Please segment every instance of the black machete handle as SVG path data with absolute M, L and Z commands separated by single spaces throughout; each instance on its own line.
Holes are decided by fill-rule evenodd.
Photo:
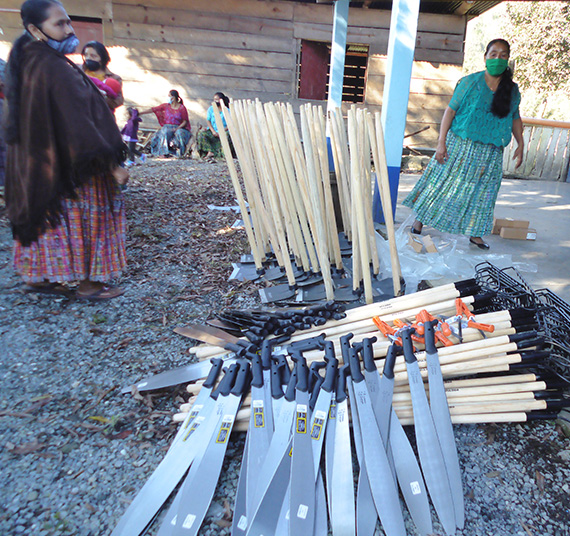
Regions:
M 365 379 L 361 370 L 359 357 L 356 348 L 350 348 L 349 352 L 350 354 L 349 359 L 351 376 L 354 382 L 358 383 Z
M 401 338 L 402 338 L 405 361 L 410 364 L 416 362 L 416 357 L 414 351 L 413 343 L 411 337 L 415 330 L 416 329 L 412 327 L 400 329 Z
M 340 337 L 341 347 L 341 351 L 344 365 L 350 363 L 350 347 L 351 349 L 350 340 L 354 337 L 353 333 L 348 333 Z
M 212 366 L 206 379 L 202 386 L 206 388 L 212 388 L 215 384 L 223 365 L 223 360 L 219 358 L 211 358 L 210 362 Z
M 342 402 L 347 398 L 346 379 L 349 374 L 350 376 L 350 366 L 348 363 L 339 368 L 337 381 L 336 392 L 336 403 Z
M 297 373 L 297 382 L 296 389 L 302 392 L 308 392 L 309 369 L 305 358 L 300 351 L 292 349 L 291 348 L 290 353 L 291 358 L 295 363 L 295 369 Z
M 238 396 L 242 396 L 249 388 L 251 376 L 250 377 L 251 370 L 250 363 L 244 359 L 239 362 L 239 369 L 236 376 L 233 387 L 230 391 L 232 395 Z
M 285 393 L 285 399 L 290 402 L 294 400 L 295 398 L 295 392 L 297 380 L 297 368 L 295 367 L 292 372 L 290 376 L 289 382 Z
M 424 337 L 425 343 L 425 349 L 427 353 L 432 354 L 438 353 L 435 342 L 435 327 L 438 323 L 438 320 L 429 320 L 424 323 L 425 333 Z
M 230 393 L 239 369 L 239 365 L 237 363 L 233 363 L 225 372 L 224 376 L 217 387 L 212 393 L 211 396 L 216 399 L 219 395 L 226 396 Z
M 399 347 L 395 344 L 391 344 L 388 349 L 384 364 L 383 371 L 383 375 L 387 378 L 391 380 L 394 378 L 394 367 L 397 355 L 399 351 Z
M 373 344 L 377 341 L 377 337 L 369 337 L 362 340 L 362 355 L 364 367 L 367 372 L 374 372 L 377 368 L 374 359 L 374 355 Z
M 271 391 L 271 395 L 274 400 L 278 400 L 284 396 L 283 386 L 281 378 L 281 366 L 279 362 L 274 360 L 271 364 L 271 376 L 270 381 Z

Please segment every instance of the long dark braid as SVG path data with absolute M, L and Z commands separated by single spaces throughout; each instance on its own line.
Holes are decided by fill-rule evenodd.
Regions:
M 512 93 L 514 86 L 513 77 L 513 73 L 510 67 L 507 67 L 502 76 L 493 98 L 491 106 L 491 112 L 496 116 L 500 118 L 506 117 L 510 112 Z M 487 46 L 485 53 L 485 57 L 489 50 L 494 44 L 499 43 L 505 45 L 510 54 L 510 45 L 505 39 L 493 39 Z
M 17 143 L 19 139 L 19 123 L 21 94 L 22 74 L 22 55 L 23 47 L 33 39 L 27 30 L 28 26 L 31 24 L 41 29 L 41 26 L 48 17 L 48 9 L 55 5 L 62 5 L 58 0 L 26 0 L 21 7 L 21 16 L 23 25 L 26 30 L 14 43 L 9 55 L 6 72 L 6 95 L 8 108 L 6 122 L 6 142 L 9 144 Z

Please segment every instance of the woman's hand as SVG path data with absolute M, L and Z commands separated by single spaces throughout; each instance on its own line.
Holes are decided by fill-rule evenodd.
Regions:
M 444 164 L 448 157 L 447 149 L 445 141 L 443 141 L 438 143 L 435 154 L 435 158 L 438 163 L 443 164 Z
M 512 159 L 517 161 L 516 162 L 515 169 L 519 167 L 522 163 L 524 150 L 523 149 L 523 145 L 519 144 L 513 155 Z
M 112 170 L 111 173 L 119 186 L 122 186 L 126 184 L 129 178 L 129 173 L 127 169 L 119 166 L 118 166 Z

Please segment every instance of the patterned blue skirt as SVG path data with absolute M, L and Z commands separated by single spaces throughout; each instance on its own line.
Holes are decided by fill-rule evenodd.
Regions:
M 491 144 L 485 144 L 458 137 L 450 130 L 447 135 L 447 143 L 448 159 L 444 164 L 440 164 L 432 157 L 425 171 L 403 203 L 415 211 L 417 219 L 423 223 L 443 232 L 479 237 L 490 233 L 492 229 L 494 209 L 502 178 L 503 149 Z

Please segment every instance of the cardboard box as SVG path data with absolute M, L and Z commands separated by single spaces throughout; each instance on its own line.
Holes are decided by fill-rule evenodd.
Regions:
M 422 241 L 426 249 L 427 254 L 428 253 L 437 253 L 437 249 L 430 235 L 426 235 L 422 237 Z
M 493 227 L 492 234 L 500 234 L 501 228 L 507 228 L 528 229 L 530 221 L 521 220 L 517 220 L 509 218 L 494 218 L 494 222 Z
M 423 243 L 420 238 L 416 235 L 412 235 L 411 233 L 408 233 L 409 237 L 408 244 L 413 248 L 416 253 L 421 253 L 423 250 Z
M 522 228 L 502 227 L 499 234 L 501 238 L 509 239 L 522 240 L 536 240 L 537 236 L 537 233 L 535 229 L 527 228 Z
M 426 253 L 437 253 L 437 249 L 430 235 L 421 236 L 408 233 L 409 238 L 408 243 L 413 248 L 416 253 L 420 253 L 424 252 L 424 248 Z

